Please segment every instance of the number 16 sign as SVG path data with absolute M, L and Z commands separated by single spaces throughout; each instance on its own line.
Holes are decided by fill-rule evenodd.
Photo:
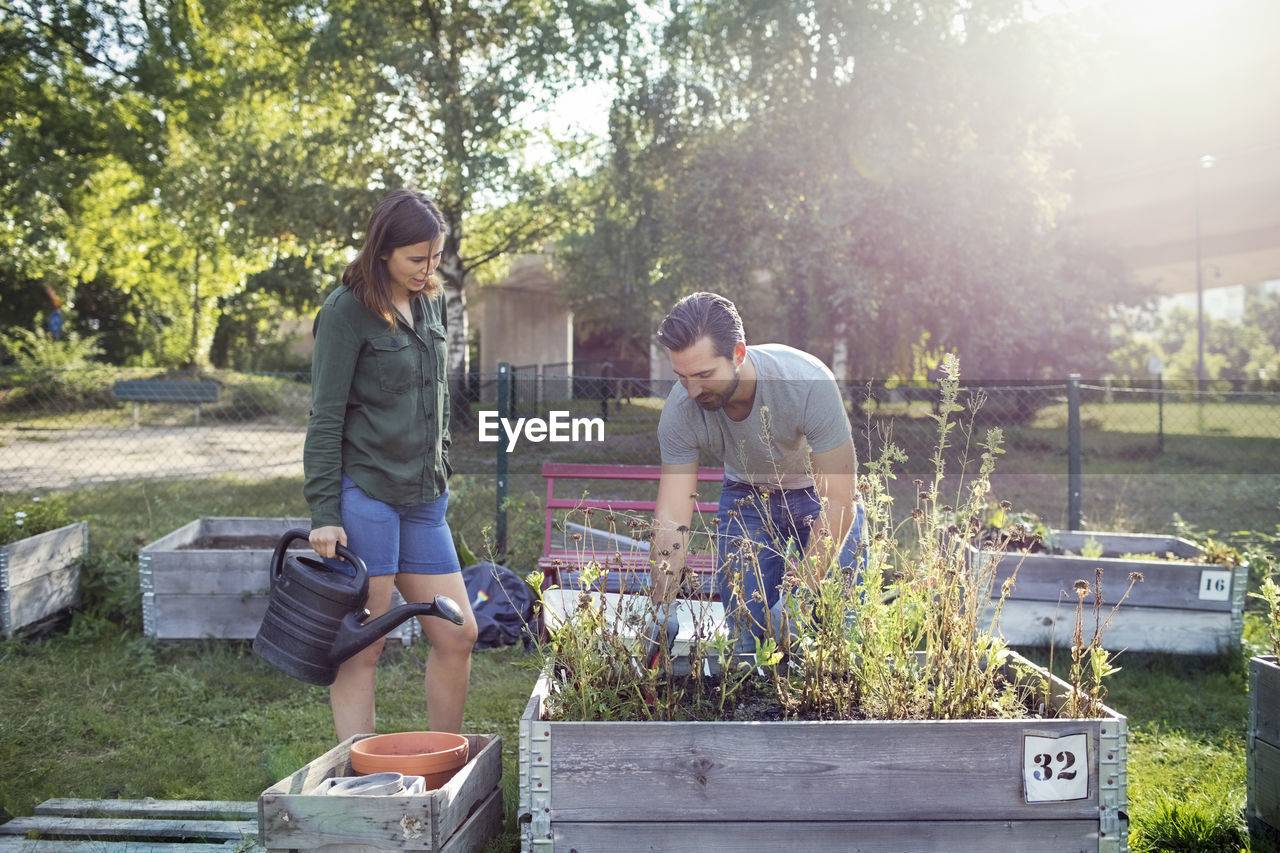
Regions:
M 1084 799 L 1088 797 L 1088 735 L 1081 733 L 1054 738 L 1024 735 L 1023 754 L 1023 773 L 1025 800 L 1029 804 Z

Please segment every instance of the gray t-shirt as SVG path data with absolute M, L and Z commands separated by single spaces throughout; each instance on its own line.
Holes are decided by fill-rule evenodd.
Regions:
M 782 344 L 747 346 L 747 354 L 756 370 L 757 382 L 751 414 L 741 422 L 732 420 L 722 411 L 705 411 L 678 382 L 671 390 L 662 410 L 658 430 L 662 461 L 668 464 L 697 462 L 702 449 L 723 462 L 727 478 L 755 485 L 802 489 L 813 484 L 808 458 L 809 451 L 820 453 L 835 449 L 851 438 L 851 426 L 833 373 L 813 355 Z

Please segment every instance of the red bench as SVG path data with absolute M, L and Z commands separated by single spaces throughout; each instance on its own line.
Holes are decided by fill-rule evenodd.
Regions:
M 633 593 L 648 587 L 650 564 L 647 542 L 636 542 L 621 513 L 647 512 L 646 524 L 650 523 L 656 501 L 605 498 L 588 495 L 565 496 L 556 494 L 556 480 L 649 481 L 656 497 L 660 466 L 546 463 L 541 468 L 547 483 L 543 556 L 538 560 L 544 587 L 553 584 L 569 588 L 580 578 L 583 570 L 595 562 L 608 571 L 603 591 Z M 698 580 L 702 596 L 714 596 L 715 558 L 711 553 L 693 553 L 687 559 L 686 564 Z M 556 512 L 588 509 L 597 510 L 578 522 L 566 518 L 562 539 L 553 542 Z M 698 468 L 698 482 L 723 482 L 723 468 Z M 700 501 L 695 505 L 698 513 L 714 517 L 718 503 Z M 611 513 L 620 513 L 610 522 L 606 517 Z

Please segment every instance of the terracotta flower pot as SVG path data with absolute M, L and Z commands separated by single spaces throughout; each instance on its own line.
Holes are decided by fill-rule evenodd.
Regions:
M 423 731 L 393 733 L 368 737 L 354 742 L 350 751 L 351 768 L 360 775 L 382 772 L 395 772 L 410 776 L 423 776 L 428 790 L 434 790 L 444 785 L 468 761 L 468 741 L 463 735 L 440 732 Z

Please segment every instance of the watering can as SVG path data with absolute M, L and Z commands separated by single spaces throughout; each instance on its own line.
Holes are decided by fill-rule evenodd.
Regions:
M 369 580 L 365 562 L 344 546 L 338 544 L 336 552 L 355 568 L 355 578 L 345 575 L 315 557 L 285 553 L 293 540 L 307 540 L 310 532 L 295 528 L 284 533 L 274 549 L 271 565 L 269 600 L 267 610 L 252 646 L 255 653 L 286 674 L 315 685 L 332 685 L 340 664 L 411 617 L 435 615 L 461 625 L 465 618 L 457 602 L 441 594 L 432 601 L 401 605 L 366 623 Z

